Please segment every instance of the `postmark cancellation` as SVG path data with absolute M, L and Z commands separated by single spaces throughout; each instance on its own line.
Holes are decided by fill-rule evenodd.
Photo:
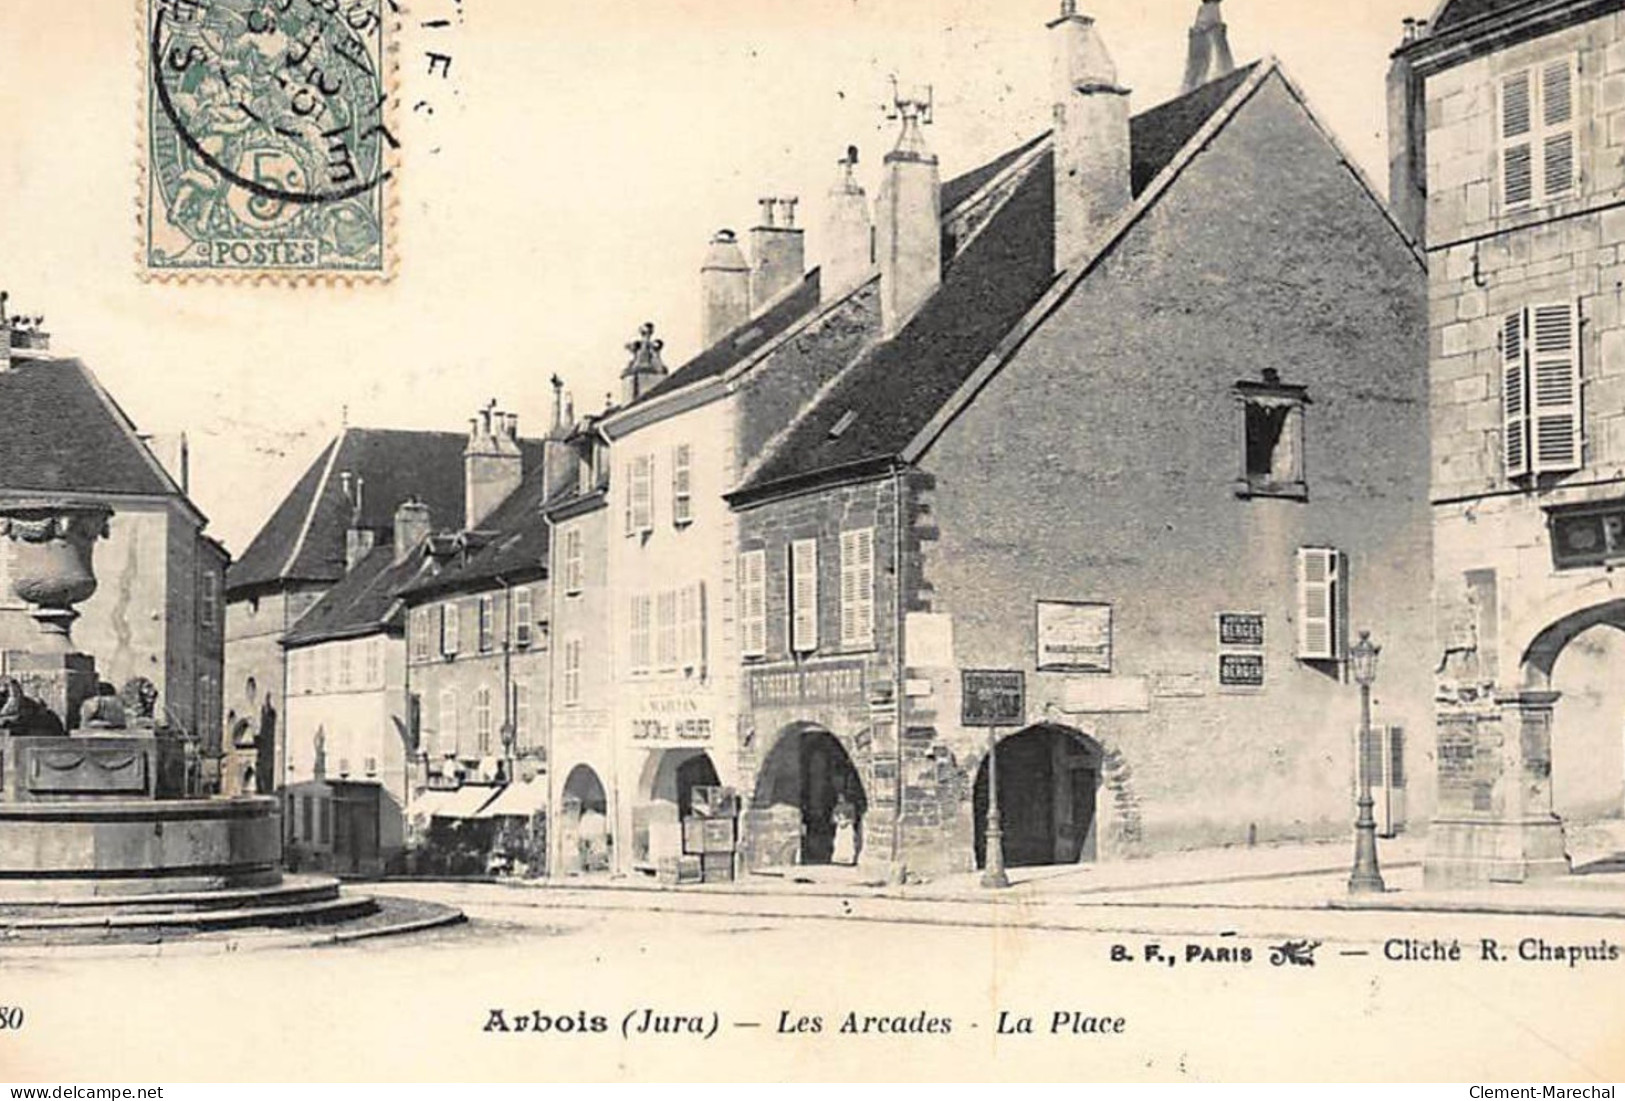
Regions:
M 144 277 L 388 279 L 393 267 L 392 206 L 398 140 L 390 128 L 395 20 L 393 0 L 139 0 L 144 18 L 140 265 Z

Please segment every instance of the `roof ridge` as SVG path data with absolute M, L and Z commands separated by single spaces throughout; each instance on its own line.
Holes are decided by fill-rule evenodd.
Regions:
M 327 462 L 310 498 L 309 504 L 297 536 L 292 542 L 289 552 L 277 573 L 277 577 L 284 577 L 291 571 L 307 539 L 343 445 L 344 437 L 352 430 L 346 427 L 330 442 Z
M 1024 341 L 1075 289 L 1116 246 L 1124 236 L 1162 197 L 1200 151 L 1207 146 L 1279 66 L 1272 54 L 1254 64 L 1255 70 L 1232 92 L 1186 142 L 1175 157 L 1157 173 L 1143 191 L 1105 229 L 1094 248 L 1063 273 L 998 342 L 985 359 L 963 381 L 899 453 L 906 463 L 916 461 L 935 441 Z

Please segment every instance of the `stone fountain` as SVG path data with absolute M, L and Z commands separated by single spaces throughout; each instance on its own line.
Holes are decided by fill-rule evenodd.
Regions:
M 94 657 L 75 651 L 70 634 L 76 607 L 97 589 L 92 560 L 95 541 L 106 533 L 112 509 L 77 499 L 41 499 L 0 502 L 0 537 L 12 541 L 12 592 L 27 603 L 40 631 L 33 647 L 0 653 L 0 906 L 36 899 L 67 900 L 273 888 L 282 882 L 277 804 L 273 797 L 192 798 L 185 789 L 184 739 L 155 718 L 157 694 L 151 682 L 134 677 L 119 695 L 98 679 Z

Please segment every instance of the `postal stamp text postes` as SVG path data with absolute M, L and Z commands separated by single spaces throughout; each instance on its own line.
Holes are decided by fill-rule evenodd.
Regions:
M 390 275 L 392 179 L 398 142 L 389 127 L 392 14 L 390 0 L 142 0 L 146 14 L 142 266 L 150 276 L 192 275 L 381 278 Z

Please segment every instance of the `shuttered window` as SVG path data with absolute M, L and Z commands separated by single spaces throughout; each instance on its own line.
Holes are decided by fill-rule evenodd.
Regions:
M 1565 197 L 1577 190 L 1577 153 L 1574 121 L 1575 69 L 1574 58 L 1562 58 L 1535 68 L 1520 70 L 1502 77 L 1500 88 L 1500 134 L 1503 207 L 1512 210 Z
M 629 621 L 630 625 L 630 665 L 632 673 L 648 673 L 652 663 L 652 600 L 648 594 L 635 594 L 630 599 Z
M 581 592 L 583 585 L 584 563 L 582 533 L 580 529 L 572 528 L 564 533 L 564 581 L 567 594 L 573 595 Z
M 1333 548 L 1303 546 L 1298 553 L 1298 658 L 1309 661 L 1341 660 L 1346 654 L 1347 618 L 1347 559 L 1343 553 Z
M 513 590 L 513 639 L 516 646 L 525 647 L 531 643 L 534 615 L 532 590 L 527 586 L 521 586 Z
M 633 533 L 646 533 L 653 530 L 653 456 L 644 454 L 633 460 L 631 476 L 629 519 L 629 531 Z
M 513 716 L 513 733 L 516 746 L 528 746 L 530 729 L 530 686 L 522 682 L 516 682 L 513 686 L 512 712 Z
M 1568 472 L 1580 468 L 1583 459 L 1578 310 L 1573 303 L 1538 305 L 1503 318 L 1501 343 L 1503 443 L 1504 470 L 1510 479 L 1532 474 Z
M 489 755 L 491 751 L 492 720 L 492 692 L 487 686 L 481 686 L 476 690 L 474 698 L 474 716 L 477 753 L 481 756 Z
M 478 606 L 478 621 L 477 634 L 478 648 L 480 652 L 488 652 L 493 648 L 495 629 L 495 598 L 493 594 L 480 595 Z
M 874 552 L 872 527 L 842 532 L 840 543 L 841 562 L 840 625 L 842 646 L 847 647 L 871 647 L 874 640 Z
M 705 671 L 705 607 L 703 583 L 696 582 L 678 591 L 678 634 L 679 664 L 687 673 L 703 676 Z
M 444 688 L 439 695 L 438 736 L 438 745 L 443 755 L 456 755 L 458 751 L 458 697 L 455 688 Z
M 582 640 L 578 635 L 565 639 L 563 653 L 563 680 L 562 687 L 563 703 L 569 707 L 579 704 L 581 697 L 581 672 Z
M 673 495 L 672 520 L 677 526 L 692 522 L 691 446 L 687 443 L 678 445 L 673 449 L 672 466 L 672 491 Z
M 801 539 L 792 542 L 790 548 L 790 628 L 791 650 L 796 653 L 812 653 L 818 648 L 818 544 L 816 539 Z
M 457 654 L 460 646 L 460 613 L 456 601 L 449 601 L 441 606 L 441 653 L 448 656 Z
M 765 594 L 766 553 L 762 550 L 751 550 L 741 553 L 739 571 L 739 600 L 741 631 L 741 652 L 744 657 L 755 658 L 766 656 L 766 621 Z
M 658 594 L 656 601 L 656 617 L 657 635 L 656 658 L 657 667 L 662 670 L 671 670 L 677 666 L 679 629 L 678 618 L 678 590 L 667 590 Z

